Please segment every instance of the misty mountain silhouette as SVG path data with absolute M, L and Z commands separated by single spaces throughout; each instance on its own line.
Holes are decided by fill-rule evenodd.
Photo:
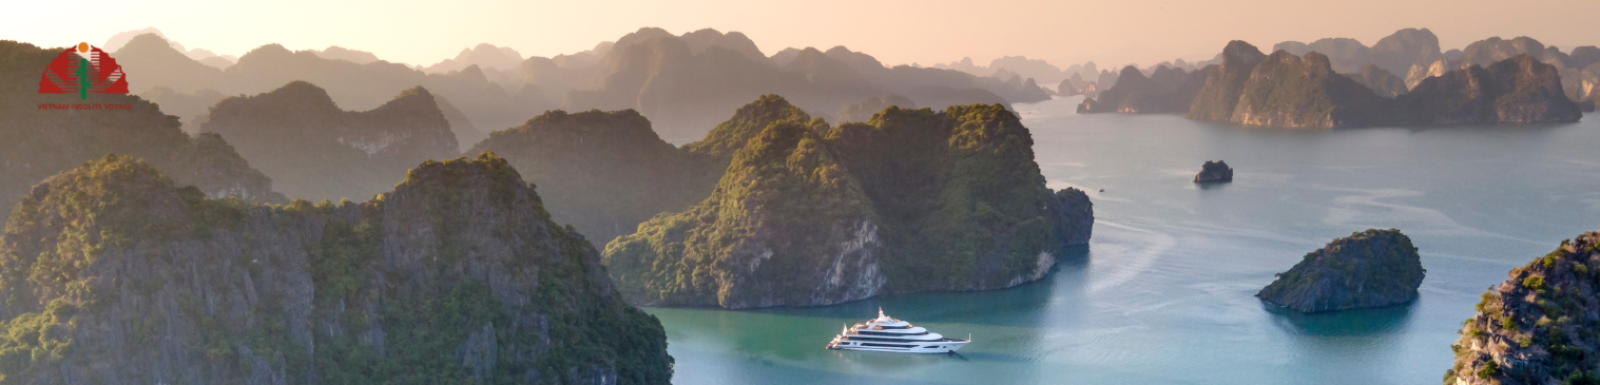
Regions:
M 0 206 L 9 208 L 45 178 L 83 163 L 113 154 L 141 158 L 160 169 L 180 185 L 194 185 L 210 197 L 235 196 L 247 201 L 284 202 L 284 196 L 273 192 L 271 180 L 241 157 L 230 144 L 216 135 L 191 136 L 182 132 L 177 118 L 166 114 L 155 104 L 133 95 L 91 93 L 81 102 L 76 95 L 42 94 L 37 92 L 41 70 L 66 47 L 43 49 L 30 44 L 0 40 L 0 100 L 8 101 L 0 106 L 0 169 Z M 89 103 L 129 105 L 131 109 L 119 111 L 79 111 L 43 110 L 36 107 L 40 103 Z
M 703 29 L 676 36 L 660 28 L 642 28 L 610 43 L 597 44 L 594 50 L 550 58 L 522 56 L 513 49 L 484 44 L 464 50 L 455 57 L 422 69 L 380 60 L 370 53 L 334 46 L 322 51 L 293 51 L 274 43 L 255 48 L 224 69 L 214 68 L 186 56 L 156 32 L 135 36 L 116 54 L 136 76 L 129 80 L 135 94 L 164 86 L 172 91 L 162 93 L 173 100 L 185 99 L 177 96 L 209 89 L 227 95 L 263 93 L 293 81 L 306 81 L 323 89 L 342 108 L 360 110 L 375 108 L 400 91 L 423 85 L 461 113 L 461 124 L 478 130 L 454 128 L 463 149 L 492 131 L 512 127 L 551 108 L 563 108 L 572 111 L 634 109 L 648 117 L 668 142 L 681 143 L 698 138 L 719 122 L 719 117 L 761 95 L 778 94 L 820 117 L 866 98 L 890 94 L 901 95 L 918 105 L 936 108 L 976 103 L 999 104 L 1044 100 L 1050 96 L 1032 79 L 1014 76 L 1006 79 L 979 77 L 957 71 L 906 66 L 887 67 L 869 55 L 838 46 L 823 52 L 815 49 L 793 50 L 791 60 L 766 57 L 753 41 L 742 33 Z
M 251 96 L 229 97 L 216 104 L 201 126 L 202 132 L 219 134 L 235 146 L 243 157 L 272 178 L 277 189 L 292 198 L 316 201 L 341 199 L 362 200 L 392 188 L 393 181 L 404 178 L 406 170 L 428 159 L 449 159 L 458 154 L 458 145 L 445 116 L 437 107 L 431 93 L 422 87 L 414 87 L 403 91 L 380 107 L 367 111 L 345 111 L 336 105 L 329 92 L 308 82 L 294 81 L 270 92 Z

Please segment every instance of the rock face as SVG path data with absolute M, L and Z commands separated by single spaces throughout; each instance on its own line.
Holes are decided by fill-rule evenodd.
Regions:
M 408 383 L 412 382 L 666 384 L 673 372 L 663 329 L 655 318 L 621 301 L 594 251 L 579 233 L 550 221 L 535 193 L 504 160 L 488 155 L 478 158 L 424 163 L 391 191 L 369 202 L 314 205 L 303 201 L 283 206 L 250 205 L 232 199 L 208 199 L 191 187 L 179 188 L 150 165 L 124 157 L 109 157 L 57 175 L 36 187 L 14 210 L 0 239 L 0 289 L 5 332 L 0 338 L 0 366 L 11 383 L 183 384 Z
M 448 122 L 428 91 L 419 87 L 405 91 L 377 109 L 358 112 L 340 110 L 324 90 L 310 83 L 295 81 L 269 93 L 246 97 L 230 97 L 213 106 L 208 120 L 201 124 L 202 132 L 219 134 L 237 148 L 242 156 L 277 182 L 278 190 L 293 198 L 312 200 L 364 199 L 390 189 L 393 181 L 402 177 L 408 168 L 427 159 L 443 159 L 457 155 L 458 147 Z
M 1304 259 L 1288 271 L 1277 275 L 1277 279 L 1256 295 L 1264 301 L 1308 313 L 1391 306 L 1411 302 L 1418 297 L 1418 288 L 1425 275 L 1417 251 L 1408 237 L 1395 230 L 1380 230 L 1370 229 L 1329 243 L 1323 248 L 1307 254 Z
M 1273 51 L 1285 51 L 1297 56 L 1302 56 L 1310 52 L 1318 52 L 1328 57 L 1335 72 L 1352 74 L 1363 71 L 1363 67 L 1374 66 L 1391 74 L 1404 75 L 1420 65 L 1423 70 L 1427 69 L 1430 63 L 1443 59 L 1437 37 L 1428 29 L 1407 28 L 1399 30 L 1392 34 L 1381 39 L 1370 48 L 1353 39 L 1345 38 L 1326 38 L 1317 40 L 1310 44 L 1288 41 L 1274 45 Z
M 1095 81 L 1098 87 L 1101 91 L 1114 87 L 1119 74 L 1106 70 L 1102 70 Z
M 1494 37 L 1469 44 L 1463 51 L 1460 69 L 1473 65 L 1488 66 L 1498 62 L 1513 58 L 1519 55 L 1541 56 L 1546 47 L 1537 40 L 1524 36 L 1507 40 L 1498 37 Z
M 37 93 L 42 70 L 59 54 L 69 48 L 43 49 L 24 43 L 0 40 L 0 100 L 7 100 L 0 104 L 0 207 L 7 210 L 24 196 L 32 186 L 50 176 L 111 153 L 130 155 L 145 159 L 165 171 L 178 183 L 194 185 L 211 198 L 233 196 L 253 202 L 286 202 L 283 196 L 273 191 L 273 181 L 240 157 L 229 143 L 214 135 L 189 136 L 181 130 L 178 118 L 166 114 L 155 104 L 132 95 L 90 93 L 85 100 L 76 95 Z M 128 110 L 41 110 L 39 104 L 75 104 L 79 103 L 130 105 Z M 128 71 L 130 79 L 140 75 Z
M 1226 164 L 1225 161 L 1219 160 L 1215 162 L 1207 160 L 1202 167 L 1202 171 L 1197 174 L 1194 179 L 1194 183 L 1210 183 L 1231 182 L 1233 177 L 1233 169 Z
M 1099 90 L 1096 81 L 1083 79 L 1083 75 L 1074 70 L 1069 77 L 1061 81 L 1057 87 L 1057 94 L 1063 96 L 1085 95 L 1087 97 L 1092 98 L 1098 95 Z M 1089 68 L 1093 68 L 1092 61 Z
M 1372 64 L 1392 74 L 1398 75 L 1406 73 L 1418 63 L 1429 63 L 1442 57 L 1441 50 L 1437 36 L 1427 29 L 1406 28 L 1398 31 L 1380 40 L 1372 46 L 1371 53 Z
M 1438 74 L 1420 81 L 1408 92 L 1391 99 L 1382 95 L 1402 92 L 1393 76 L 1374 66 L 1367 66 L 1355 79 L 1334 73 L 1327 57 L 1316 52 L 1308 52 L 1303 59 L 1283 50 L 1261 60 L 1254 60 L 1260 53 L 1246 43 L 1234 41 L 1223 51 L 1223 64 L 1210 73 L 1191 104 L 1187 119 L 1225 121 L 1251 126 L 1334 129 L 1394 125 L 1572 122 L 1582 117 L 1578 107 L 1564 92 L 1558 68 L 1522 54 L 1496 63 L 1486 69 L 1475 65 L 1455 71 L 1444 71 L 1450 65 L 1441 59 L 1426 67 L 1414 66 L 1408 75 L 1411 79 Z M 1480 47 L 1472 55 L 1497 58 L 1496 50 Z
M 1204 84 L 1194 97 L 1186 117 L 1195 120 L 1218 121 L 1230 121 L 1245 86 L 1256 66 L 1266 59 L 1266 55 L 1262 54 L 1256 47 L 1245 42 L 1236 40 L 1229 43 L 1222 52 L 1222 64 L 1208 72 Z
M 1600 299 L 1600 252 L 1600 233 L 1591 232 L 1563 242 L 1558 249 L 1521 267 L 1512 269 L 1507 280 L 1483 294 L 1475 315 L 1464 323 L 1459 341 L 1451 346 L 1455 353 L 1455 363 L 1446 372 L 1443 383 L 1463 385 L 1514 384 L 1586 384 L 1600 381 L 1600 373 L 1594 369 L 1600 362 L 1600 337 L 1593 332 L 1600 329 Z
M 1445 60 L 1441 59 L 1430 62 L 1417 63 L 1409 70 L 1405 81 L 1407 89 L 1413 89 L 1424 80 L 1428 78 L 1443 75 L 1447 70 L 1448 65 Z
M 1494 63 L 1486 69 L 1475 65 L 1424 80 L 1411 92 L 1396 99 L 1401 108 L 1408 113 L 1407 119 L 1414 124 L 1434 124 L 1575 122 L 1582 117 L 1577 105 L 1565 96 L 1557 70 L 1526 55 L 1519 55 L 1510 59 Z
M 871 297 L 884 292 L 955 291 L 1004 288 L 1036 280 L 1049 271 L 1062 244 L 1087 241 L 1093 215 L 1085 194 L 1048 191 L 1033 159 L 1031 136 L 1015 115 L 997 105 L 973 105 L 944 110 L 887 108 L 869 123 L 852 123 L 829 127 L 822 121 L 783 120 L 765 126 L 734 153 L 730 165 L 708 198 L 682 212 L 659 215 L 640 225 L 637 232 L 608 243 L 603 257 L 624 296 L 636 304 L 737 308 L 828 305 Z
M 1064 79 L 1057 85 L 1056 92 L 1057 95 L 1066 96 L 1074 96 L 1082 94 L 1082 93 L 1074 78 L 1067 78 L 1069 79 Z M 1074 76 L 1076 80 L 1081 81 L 1081 77 L 1075 73 Z
M 576 113 L 550 111 L 517 127 L 499 132 L 473 149 L 472 154 L 491 151 L 502 155 L 527 178 L 540 187 L 543 199 L 556 221 L 571 224 L 601 247 L 616 237 L 635 233 L 638 225 L 659 213 L 681 211 L 709 196 L 737 151 L 770 124 L 787 120 L 809 125 L 813 118 L 777 95 L 766 95 L 735 111 L 733 116 L 717 126 L 702 140 L 677 148 L 662 140 L 652 129 L 651 122 L 634 110 L 602 112 L 594 110 Z
M 810 127 L 793 121 L 770 126 L 736 154 L 732 172 L 707 200 L 681 213 L 657 217 L 639 227 L 640 232 L 621 238 L 607 246 L 605 259 L 623 293 L 633 302 L 656 305 L 720 306 L 728 308 L 825 305 L 866 298 L 877 294 L 885 282 L 880 263 L 882 240 L 879 234 L 880 222 L 868 205 L 859 185 L 840 172 L 837 156 L 823 146 Z M 707 266 L 711 269 L 678 270 L 688 266 Z M 664 272 L 653 266 L 670 265 Z
M 530 181 L 539 187 L 541 197 L 556 221 L 570 224 L 601 246 L 620 235 L 632 234 L 638 224 L 661 212 L 681 210 L 706 196 L 722 170 L 663 141 L 652 131 L 650 122 L 633 110 L 603 112 L 596 110 L 572 113 L 556 110 L 536 117 L 517 127 L 495 133 L 472 149 L 470 155 L 488 151 L 501 154 Z
M 1317 40 L 1310 44 L 1291 41 L 1280 43 L 1273 47 L 1272 51 L 1285 51 L 1292 55 L 1302 56 L 1310 52 L 1317 52 L 1329 58 L 1332 67 L 1335 71 L 1343 73 L 1356 72 L 1363 66 L 1371 62 L 1372 50 L 1353 38 L 1325 38 Z
M 1055 232 L 1058 237 L 1058 242 L 1063 246 L 1087 245 L 1092 234 L 1092 227 L 1094 220 L 1092 203 L 1084 191 L 1070 187 L 1062 190 L 1057 190 L 1053 193 L 1046 210 L 1054 217 L 1050 218 L 1055 228 Z
M 1163 66 L 1156 68 L 1151 77 L 1147 77 L 1135 67 L 1127 66 L 1122 70 L 1115 87 L 1101 92 L 1095 99 L 1086 99 L 1077 109 L 1077 113 L 1094 113 L 1111 112 L 1129 114 L 1162 113 L 1182 113 L 1187 112 L 1195 93 L 1204 84 L 1205 74 L 1203 70 L 1188 74 L 1183 70 Z
M 1589 66 L 1582 70 L 1577 82 L 1579 88 L 1576 93 L 1579 97 L 1578 100 L 1584 101 L 1588 102 L 1588 111 L 1592 111 L 1597 100 L 1600 100 L 1600 62 Z
M 1333 72 L 1327 57 L 1315 52 L 1306 53 L 1304 59 L 1280 50 L 1257 65 L 1243 85 L 1238 101 L 1228 121 L 1249 126 L 1332 129 L 1337 128 L 1368 127 L 1383 124 L 1393 120 L 1389 102 L 1373 93 L 1373 91 L 1349 78 Z
M 1393 98 L 1406 93 L 1409 89 L 1403 79 L 1375 65 L 1366 65 L 1357 73 L 1344 75 L 1365 86 L 1379 96 Z

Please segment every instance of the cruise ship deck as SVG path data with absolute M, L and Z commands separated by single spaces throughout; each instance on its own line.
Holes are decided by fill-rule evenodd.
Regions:
M 880 307 L 878 318 L 846 327 L 827 345 L 828 349 L 875 351 L 908 353 L 952 353 L 969 343 L 971 339 L 957 339 L 947 338 L 940 334 L 885 315 Z

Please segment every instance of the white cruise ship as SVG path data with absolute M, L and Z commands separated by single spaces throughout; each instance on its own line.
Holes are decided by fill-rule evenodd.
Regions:
M 828 349 L 859 350 L 910 353 L 952 353 L 969 343 L 971 339 L 954 339 L 946 338 L 938 333 L 929 332 L 924 328 L 915 326 L 907 322 L 886 316 L 880 307 L 878 318 L 847 327 L 827 345 Z

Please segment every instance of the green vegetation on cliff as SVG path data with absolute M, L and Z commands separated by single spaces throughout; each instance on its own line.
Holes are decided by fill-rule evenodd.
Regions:
M 1484 293 L 1473 317 L 1464 322 L 1459 341 L 1451 346 L 1455 354 L 1455 363 L 1445 373 L 1444 384 L 1600 384 L 1600 314 L 1600 258 L 1600 232 L 1590 232 L 1561 243 L 1557 249 L 1523 266 L 1511 270 L 1507 280 Z
M 849 171 L 866 186 L 866 193 L 885 220 L 885 238 L 891 249 L 884 260 L 890 288 L 896 291 L 967 290 L 1007 287 L 1036 279 L 1053 266 L 1054 259 L 1040 254 L 1056 252 L 1057 235 L 1052 233 L 1050 219 L 1043 209 L 1051 197 L 1033 155 L 1031 134 L 1014 114 L 997 105 L 952 106 L 941 112 L 888 108 L 868 123 L 839 125 L 828 131 L 827 138 L 839 148 Z
M 600 246 L 621 235 L 631 234 L 639 224 L 659 213 L 682 210 L 708 196 L 737 151 L 769 124 L 782 121 L 808 123 L 812 118 L 780 96 L 766 95 L 736 111 L 732 117 L 718 125 L 702 140 L 677 148 L 662 140 L 652 129 L 651 122 L 634 110 L 577 112 L 550 111 L 517 127 L 494 133 L 490 138 L 474 147 L 472 153 L 491 151 L 502 155 L 527 178 L 540 187 L 542 196 L 558 222 L 570 223 Z
M 1425 79 L 1409 92 L 1395 100 L 1408 114 L 1408 122 L 1415 124 L 1452 124 L 1498 122 L 1524 123 L 1541 122 L 1575 122 L 1583 116 L 1577 104 L 1565 96 L 1558 71 L 1555 67 L 1523 54 L 1491 64 L 1486 68 L 1474 65 Z
M 639 232 L 619 239 L 606 246 L 605 260 L 623 294 L 636 303 L 683 305 L 718 305 L 731 308 L 828 304 L 864 298 L 875 293 L 883 279 L 867 285 L 827 285 L 848 274 L 877 269 L 874 233 L 877 221 L 857 182 L 846 173 L 833 153 L 812 128 L 792 120 L 771 124 L 737 152 L 723 179 L 709 198 L 684 212 L 659 215 L 638 227 Z
M 1333 72 L 1327 56 L 1311 51 L 1302 58 L 1279 50 L 1257 65 L 1244 85 L 1238 102 L 1229 121 L 1250 126 L 1326 128 L 1367 127 L 1395 121 L 1389 100 L 1378 96 L 1371 90 L 1349 78 Z
M 1059 242 L 1087 240 L 1087 223 L 1060 227 L 1084 234 L 1057 234 L 1056 218 L 1082 218 L 1088 207 L 1048 209 L 1060 202 L 1087 206 L 1087 200 L 1057 199 L 1046 187 L 1033 158 L 1031 136 L 1012 113 L 997 105 L 954 106 L 940 112 L 889 107 L 868 122 L 830 126 L 818 119 L 807 123 L 794 119 L 770 123 L 738 151 L 709 198 L 683 212 L 662 214 L 639 226 L 639 232 L 608 243 L 604 258 L 625 297 L 636 303 L 659 305 L 714 305 L 731 308 L 823 305 L 870 297 L 882 291 L 975 290 L 1008 287 L 1040 278 L 1052 265 Z
M 1325 247 L 1305 255 L 1303 260 L 1288 271 L 1277 275 L 1276 279 L 1257 294 L 1262 300 L 1305 313 L 1389 306 L 1407 303 L 1418 298 L 1417 290 L 1425 275 L 1417 251 L 1408 237 L 1394 229 L 1384 230 L 1369 229 L 1328 243 Z
M 733 158 L 735 152 L 744 147 L 750 139 L 760 134 L 763 129 L 774 122 L 788 121 L 807 122 L 811 119 L 809 115 L 780 96 L 771 94 L 761 96 L 755 101 L 737 109 L 733 117 L 717 125 L 702 140 L 687 144 L 682 148 L 688 152 L 709 156 L 720 160 L 722 166 Z
M 582 236 L 551 221 L 535 193 L 504 160 L 487 153 L 477 158 L 423 163 L 392 191 L 366 203 L 297 202 L 281 206 L 250 205 L 234 199 L 210 199 L 191 186 L 180 188 L 146 162 L 113 155 L 54 176 L 39 186 L 12 211 L 0 240 L 0 318 L 0 384 L 140 382 L 185 384 L 436 383 L 571 383 L 666 384 L 673 372 L 664 333 L 656 318 L 625 304 L 612 288 L 596 252 Z
M 1254 46 L 1242 41 L 1235 40 L 1228 43 L 1222 53 L 1222 64 L 1209 70 L 1203 85 L 1194 97 L 1186 117 L 1194 120 L 1217 121 L 1227 121 L 1232 117 L 1234 109 L 1239 101 L 1244 85 L 1257 65 L 1266 59 L 1266 55 Z

